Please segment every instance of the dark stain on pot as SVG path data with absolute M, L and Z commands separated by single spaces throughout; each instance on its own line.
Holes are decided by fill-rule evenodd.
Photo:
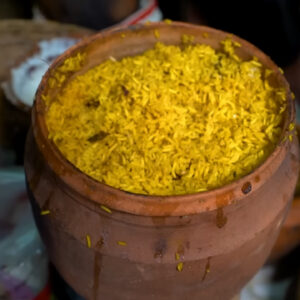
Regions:
M 50 201 L 53 196 L 55 190 L 53 190 L 55 189 L 51 190 L 47 198 L 42 206 L 42 210 L 50 210 Z
M 225 226 L 227 222 L 227 218 L 224 214 L 223 209 L 222 207 L 218 208 L 217 207 L 216 223 L 217 227 L 220 228 L 224 227 Z
M 251 192 L 252 188 L 252 184 L 249 182 L 245 182 L 247 183 L 244 183 L 241 189 L 244 194 L 249 194 L 247 193 Z
M 93 299 L 96 300 L 98 297 L 99 283 L 102 264 L 102 255 L 97 251 L 95 252 L 94 263 L 94 275 L 93 292 Z
M 96 246 L 98 249 L 101 249 L 104 244 L 104 240 L 103 237 L 99 237 L 101 238 L 97 241 Z
M 291 160 L 298 163 L 299 161 L 297 157 L 294 153 L 291 153 Z
M 217 208 L 222 208 L 228 205 L 233 198 L 234 198 L 234 194 L 233 190 L 230 190 L 226 192 L 216 196 L 216 204 Z
M 187 216 L 180 216 L 179 218 L 181 222 L 183 225 L 187 225 L 191 223 L 192 220 L 191 217 Z
M 155 249 L 154 256 L 155 259 L 159 258 L 159 259 L 163 258 L 164 254 L 166 253 L 167 247 L 166 241 L 165 239 L 161 239 L 157 241 L 154 248 Z
M 84 194 L 89 197 L 90 197 L 92 191 L 91 190 L 90 186 L 85 182 L 83 184 L 82 182 L 82 187 L 84 190 Z
M 255 176 L 254 180 L 257 184 L 260 180 L 260 178 L 258 174 L 257 176 Z
M 177 248 L 177 253 L 179 254 L 180 258 L 183 258 L 184 256 L 185 250 L 183 245 L 181 244 L 179 244 Z
M 36 165 L 36 169 L 33 176 L 28 180 L 29 186 L 32 192 L 34 192 L 36 189 L 40 181 L 42 173 L 43 173 L 43 162 L 42 164 L 39 160 L 35 162 L 34 165 Z
M 205 266 L 205 268 L 203 276 L 201 281 L 203 282 L 206 278 L 208 274 L 210 271 L 210 263 L 211 257 L 208 257 L 207 262 Z

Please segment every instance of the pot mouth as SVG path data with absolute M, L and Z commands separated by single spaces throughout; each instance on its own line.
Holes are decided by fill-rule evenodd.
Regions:
M 83 40 L 58 57 L 52 64 L 44 76 L 38 88 L 32 114 L 32 124 L 34 136 L 38 147 L 51 170 L 58 175 L 60 181 L 70 194 L 79 196 L 81 203 L 93 202 L 100 205 L 107 211 L 114 210 L 134 214 L 148 216 L 177 216 L 192 215 L 225 207 L 249 196 L 269 179 L 270 175 L 279 167 L 292 143 L 290 124 L 295 121 L 295 106 L 289 86 L 281 71 L 272 60 L 257 48 L 245 40 L 230 34 L 231 39 L 241 44 L 243 48 L 251 57 L 256 56 L 262 63 L 273 71 L 277 81 L 285 88 L 287 105 L 285 113 L 281 137 L 274 150 L 264 162 L 247 175 L 226 185 L 210 190 L 192 194 L 159 196 L 136 194 L 117 189 L 100 182 L 85 174 L 68 161 L 53 142 L 48 139 L 48 130 L 45 120 L 46 106 L 42 98 L 53 71 L 63 63 L 65 59 L 77 54 L 91 47 L 95 41 L 105 46 L 105 42 L 109 43 L 111 39 L 125 35 L 136 35 L 142 38 L 142 34 L 164 29 L 190 34 L 195 36 L 207 33 L 213 37 L 217 35 L 216 43 L 227 37 L 228 33 L 208 27 L 179 22 L 166 23 L 159 22 L 149 24 L 115 28 L 102 31 Z

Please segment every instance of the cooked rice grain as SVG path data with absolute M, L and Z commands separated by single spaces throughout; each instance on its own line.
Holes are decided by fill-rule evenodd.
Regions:
M 286 90 L 272 87 L 267 77 L 272 72 L 264 70 L 260 62 L 255 58 L 244 62 L 235 54 L 234 47 L 239 47 L 229 39 L 222 42 L 223 50 L 218 52 L 208 45 L 186 43 L 181 47 L 157 43 L 155 47 L 138 56 L 124 58 L 118 61 L 109 59 L 70 81 L 49 105 L 46 120 L 50 137 L 67 159 L 83 172 L 101 182 L 129 192 L 156 195 L 171 195 L 195 193 L 223 186 L 249 173 L 264 161 L 274 149 L 280 137 L 284 111 L 286 107 Z M 68 65 L 73 61 L 76 66 L 69 66 L 71 70 L 78 67 L 76 60 L 68 59 Z M 55 77 L 62 76 L 61 69 Z M 60 78 L 56 78 L 56 82 L 61 82 Z

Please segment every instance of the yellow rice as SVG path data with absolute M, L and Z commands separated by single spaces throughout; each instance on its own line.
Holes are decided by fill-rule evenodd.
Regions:
M 190 37 L 184 36 L 185 46 L 168 46 L 158 42 L 153 48 L 140 55 L 119 60 L 111 58 L 69 81 L 56 98 L 50 100 L 45 97 L 48 108 L 46 119 L 49 135 L 65 157 L 79 169 L 98 181 L 129 192 L 156 195 L 170 195 L 194 193 L 213 189 L 229 183 L 247 174 L 260 165 L 273 150 L 281 135 L 283 115 L 286 105 L 286 90 L 272 87 L 267 78 L 271 73 L 270 69 L 265 71 L 257 57 L 243 62 L 235 53 L 234 48 L 241 46 L 228 39 L 222 42 L 223 49 L 218 51 L 207 45 L 192 45 Z M 76 70 L 81 66 L 74 58 L 61 67 L 63 71 Z M 61 84 L 67 75 L 59 70 L 52 79 Z

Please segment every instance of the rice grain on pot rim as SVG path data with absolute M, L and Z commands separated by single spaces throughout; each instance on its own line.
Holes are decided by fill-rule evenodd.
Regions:
M 286 108 L 286 89 L 272 87 L 268 79 L 272 71 L 265 69 L 255 57 L 248 61 L 242 61 L 235 53 L 234 49 L 240 45 L 228 38 L 222 42 L 222 50 L 216 50 L 205 44 L 192 45 L 190 40 L 181 46 L 167 45 L 158 42 L 155 47 L 139 55 L 118 60 L 112 57 L 95 67 L 69 81 L 54 99 L 44 98 L 48 107 L 46 118 L 49 135 L 64 156 L 79 169 L 93 178 L 110 186 L 134 193 L 156 195 L 173 195 L 194 193 L 208 190 L 222 186 L 246 175 L 258 166 L 271 154 L 279 140 L 282 130 L 283 114 Z M 79 69 L 84 56 L 77 56 L 66 60 L 51 80 L 57 83 L 64 81 L 67 72 Z

